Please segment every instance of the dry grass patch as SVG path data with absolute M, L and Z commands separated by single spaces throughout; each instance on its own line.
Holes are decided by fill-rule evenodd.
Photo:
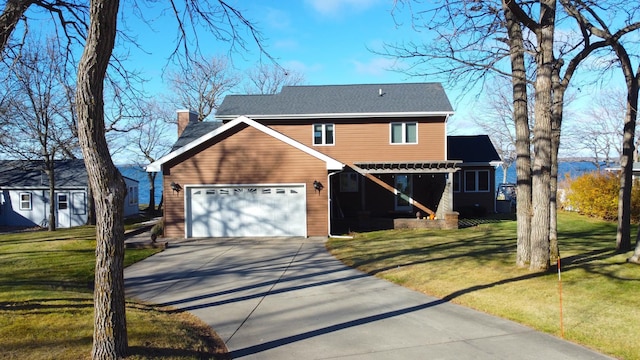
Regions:
M 329 250 L 347 264 L 410 288 L 485 312 L 513 320 L 560 337 L 558 277 L 555 267 L 547 273 L 534 273 L 515 267 L 516 222 L 504 221 L 455 231 L 411 230 L 386 231 L 358 234 L 353 240 L 331 239 L 328 243 Z M 640 332 L 640 298 L 637 294 L 640 287 L 640 266 L 625 263 L 630 254 L 618 254 L 614 252 L 616 224 L 593 220 L 573 214 L 561 213 L 559 219 L 559 233 L 562 258 L 563 304 L 565 338 L 622 359 L 640 359 L 640 345 L 635 336 Z
M 95 260 L 95 230 L 92 226 L 70 229 L 62 229 L 51 233 L 44 231 L 0 235 L 0 350 L 0 359 L 89 359 L 92 345 L 93 317 L 92 285 Z M 130 352 L 129 359 L 226 359 L 226 346 L 208 326 L 189 314 L 134 302 L 127 302 L 127 321 Z M 126 249 L 125 264 L 129 265 L 161 250 L 155 249 Z

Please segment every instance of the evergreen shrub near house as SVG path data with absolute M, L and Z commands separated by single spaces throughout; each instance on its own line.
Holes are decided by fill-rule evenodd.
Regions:
M 567 179 L 567 192 L 564 201 L 560 204 L 563 208 L 573 210 L 585 215 L 606 220 L 616 220 L 618 215 L 618 200 L 620 185 L 620 179 L 619 174 L 611 173 L 589 172 L 573 179 Z M 632 192 L 631 216 L 633 221 L 638 221 L 640 214 L 640 184 L 635 181 Z

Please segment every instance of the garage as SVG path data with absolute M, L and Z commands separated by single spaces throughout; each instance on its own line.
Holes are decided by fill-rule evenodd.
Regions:
M 185 203 L 186 209 L 186 237 L 272 237 L 307 236 L 306 211 L 306 184 L 267 184 L 265 185 L 230 185 L 218 186 L 214 185 L 186 187 L 185 191 L 186 195 Z

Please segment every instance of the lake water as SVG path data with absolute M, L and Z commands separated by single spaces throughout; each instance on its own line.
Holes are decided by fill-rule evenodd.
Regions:
M 118 168 L 123 176 L 139 181 L 139 188 L 138 192 L 139 196 L 139 204 L 149 204 L 149 193 L 150 183 L 146 173 L 143 168 L 135 165 L 120 165 Z M 158 172 L 155 181 L 155 201 L 157 206 L 159 204 L 162 194 L 162 174 Z
M 594 163 L 584 161 L 584 162 L 559 162 L 558 176 L 559 182 L 567 175 L 572 178 L 579 176 L 585 173 L 595 171 L 597 168 Z M 516 171 L 515 164 L 512 164 L 507 172 L 507 183 L 516 183 Z M 499 184 L 503 182 L 503 171 L 501 167 L 496 168 L 496 184 Z
M 133 165 L 118 166 L 122 175 L 139 181 L 139 204 L 149 204 L 149 181 L 146 173 L 143 168 Z M 585 173 L 596 170 L 595 164 L 588 162 L 561 162 L 559 166 L 559 179 L 564 179 L 566 173 L 571 177 L 575 177 Z M 156 189 L 155 198 L 156 204 L 159 204 L 162 194 L 162 174 L 158 173 L 155 180 L 155 185 Z M 515 163 L 507 170 L 507 183 L 516 183 L 516 176 Z M 496 184 L 502 183 L 503 177 L 503 172 L 501 167 L 496 168 Z

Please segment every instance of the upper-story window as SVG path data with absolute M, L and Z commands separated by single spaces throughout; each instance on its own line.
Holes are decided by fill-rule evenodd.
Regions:
M 313 145 L 334 145 L 334 124 L 313 124 Z
M 417 133 L 417 123 L 413 122 L 413 123 L 390 123 L 391 143 L 394 144 L 418 144 Z

